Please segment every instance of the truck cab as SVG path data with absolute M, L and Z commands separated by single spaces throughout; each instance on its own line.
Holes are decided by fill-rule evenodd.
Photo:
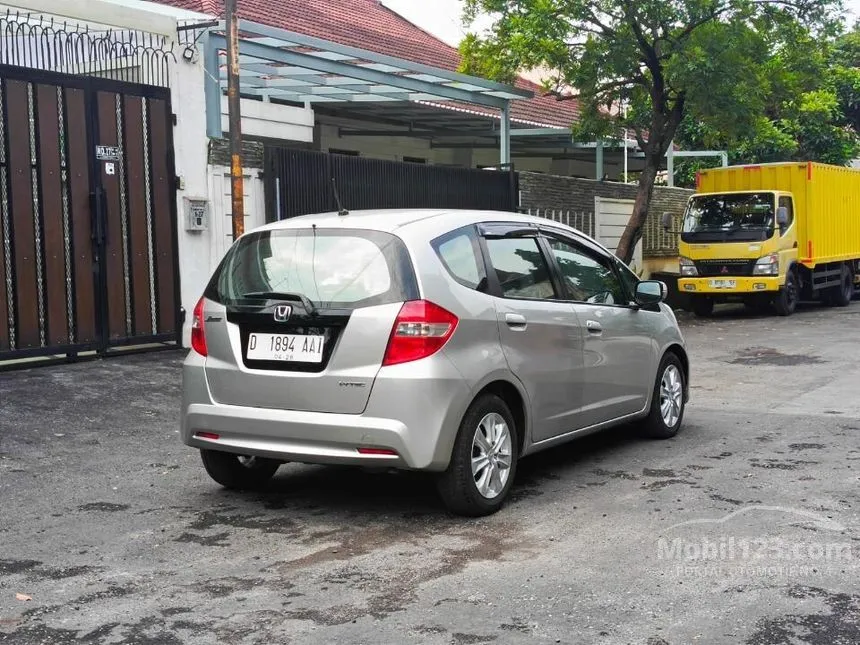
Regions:
M 796 229 L 794 225 L 794 198 L 791 193 L 779 191 L 739 191 L 735 192 L 697 194 L 690 199 L 683 220 L 679 243 L 680 273 L 679 289 L 691 297 L 695 313 L 708 315 L 716 302 L 743 302 L 751 307 L 763 306 L 772 301 L 786 282 L 786 269 L 798 260 Z

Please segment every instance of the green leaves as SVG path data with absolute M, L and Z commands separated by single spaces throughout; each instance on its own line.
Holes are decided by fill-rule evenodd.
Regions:
M 579 141 L 617 137 L 625 128 L 633 131 L 645 152 L 645 164 L 633 214 L 617 251 L 626 260 L 639 239 L 661 159 L 675 137 L 690 147 L 731 148 L 734 160 L 771 160 L 803 157 L 840 164 L 860 152 L 854 127 L 860 118 L 860 76 L 855 68 L 860 60 L 860 35 L 854 34 L 832 48 L 840 23 L 841 0 L 466 0 L 466 17 L 488 14 L 494 23 L 486 34 L 468 36 L 461 46 L 464 71 L 510 82 L 522 70 L 545 69 L 547 91 L 576 94 L 582 117 L 571 129 Z M 678 165 L 690 172 L 691 163 Z
M 468 36 L 461 46 L 464 71 L 510 82 L 522 69 L 547 68 L 547 90 L 576 92 L 583 107 L 583 119 L 574 129 L 578 136 L 591 139 L 629 127 L 644 135 L 657 151 L 666 147 L 685 113 L 716 128 L 728 140 L 746 138 L 760 128 L 759 117 L 768 110 L 770 94 L 806 93 L 818 88 L 811 80 L 827 56 L 816 46 L 816 39 L 832 30 L 840 0 L 636 0 L 466 0 L 466 17 L 472 19 L 480 12 L 492 16 L 493 24 L 488 34 Z M 860 56 L 860 36 L 845 45 L 843 56 Z M 860 86 L 845 78 L 842 85 L 844 93 L 851 96 Z M 626 119 L 619 107 L 623 104 L 632 106 Z

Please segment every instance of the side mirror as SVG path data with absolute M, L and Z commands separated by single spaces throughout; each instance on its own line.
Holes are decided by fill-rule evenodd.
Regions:
M 787 207 L 782 206 L 777 209 L 776 216 L 776 220 L 777 224 L 780 228 L 784 228 L 788 225 L 789 221 L 788 215 L 788 211 Z
M 662 216 L 661 222 L 664 229 L 668 231 L 672 227 L 673 221 L 673 214 L 670 212 L 664 212 Z
M 645 306 L 657 304 L 665 300 L 668 294 L 668 288 L 663 282 L 654 280 L 650 280 L 640 282 L 636 285 L 635 298 L 636 303 L 641 306 Z

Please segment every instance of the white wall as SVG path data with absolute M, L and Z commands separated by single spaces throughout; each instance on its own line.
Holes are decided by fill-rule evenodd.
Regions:
M 182 189 L 177 192 L 178 238 L 181 303 L 186 313 L 183 334 L 183 346 L 189 346 L 191 313 L 207 282 L 212 267 L 209 260 L 212 241 L 211 226 L 209 230 L 190 232 L 185 230 L 184 198 L 209 199 L 209 179 L 207 170 L 208 140 L 206 129 L 204 87 L 204 76 L 202 60 L 192 63 L 187 62 L 178 54 L 177 61 L 172 65 L 171 94 L 173 110 L 177 117 L 177 124 L 174 129 L 175 173 L 181 180 Z M 210 222 L 212 217 L 210 204 Z
M 314 110 L 248 99 L 240 99 L 240 110 L 242 117 L 241 128 L 243 136 L 262 137 L 287 141 L 312 142 L 314 131 Z M 221 102 L 222 128 L 225 133 L 229 132 L 228 115 L 228 101 L 225 95 Z
M 319 149 L 323 151 L 334 149 L 356 151 L 365 157 L 403 162 L 405 157 L 425 159 L 427 163 L 465 167 L 494 166 L 500 162 L 500 151 L 495 148 L 433 148 L 429 139 L 397 136 L 340 136 L 339 130 L 379 128 L 366 122 L 345 120 L 322 116 L 317 119 L 319 123 Z M 554 160 L 550 157 L 537 157 L 533 158 L 514 156 L 513 161 L 517 170 L 594 178 L 595 169 L 594 162 L 562 159 Z M 613 171 L 607 164 L 607 172 Z
M 209 264 L 214 270 L 232 244 L 232 205 L 230 167 L 224 166 L 210 166 L 209 171 L 210 220 L 209 225 L 211 233 Z M 265 224 L 265 198 L 264 183 L 256 171 L 244 173 L 243 185 L 245 230 L 250 231 Z
M 595 197 L 595 238 L 608 249 L 614 252 L 633 213 L 634 201 Z M 643 270 L 643 244 L 640 239 L 634 251 L 633 259 L 629 265 L 632 270 L 638 273 Z

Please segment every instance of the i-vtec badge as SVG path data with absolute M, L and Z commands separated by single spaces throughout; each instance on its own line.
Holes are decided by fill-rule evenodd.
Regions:
M 290 318 L 292 311 L 292 307 L 289 305 L 277 305 L 274 310 L 273 316 L 275 322 L 287 322 Z
M 362 382 L 350 381 L 340 381 L 339 384 L 340 387 L 355 388 L 362 388 L 366 387 L 366 384 Z

